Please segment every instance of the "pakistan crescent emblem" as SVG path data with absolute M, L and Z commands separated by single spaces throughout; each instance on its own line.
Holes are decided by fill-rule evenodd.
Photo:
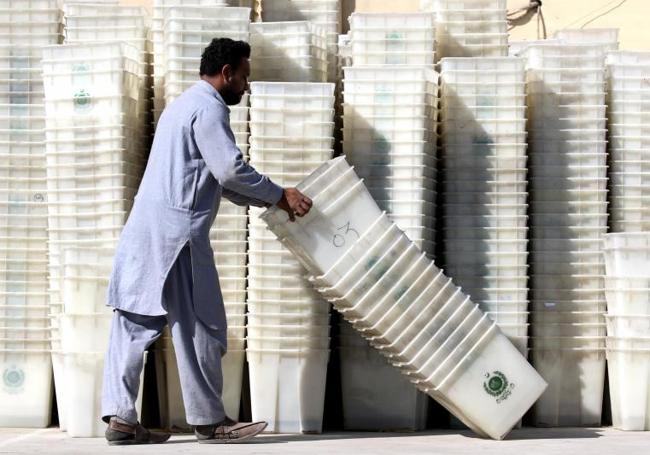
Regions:
M 74 94 L 74 103 L 75 107 L 80 108 L 85 108 L 89 107 L 91 100 L 91 96 L 86 90 L 82 89 L 80 90 Z
M 509 383 L 505 375 L 499 371 L 495 371 L 491 374 L 486 374 L 486 379 L 483 383 L 484 390 L 490 395 L 496 397 L 500 397 L 509 387 Z
M 25 375 L 23 370 L 15 367 L 10 367 L 5 370 L 3 374 L 3 381 L 6 386 L 10 388 L 16 388 L 20 387 L 24 383 Z

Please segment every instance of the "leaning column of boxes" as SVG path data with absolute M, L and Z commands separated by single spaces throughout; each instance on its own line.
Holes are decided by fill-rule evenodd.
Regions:
M 45 113 L 41 64 L 42 46 L 56 44 L 60 41 L 60 12 L 55 1 L 5 1 L 0 7 L 0 111 L 0 322 L 0 427 L 47 427 L 50 422 L 52 387 L 52 366 L 50 352 L 49 308 L 48 301 L 46 172 L 45 157 Z
M 321 432 L 322 428 L 326 380 L 330 341 L 329 306 L 313 289 L 310 283 L 303 278 L 305 271 L 298 261 L 274 237 L 259 216 L 263 209 L 251 207 L 249 223 L 247 357 L 250 379 L 252 419 L 269 421 L 269 431 L 294 433 Z M 250 147 L 251 162 L 255 168 L 283 187 L 294 186 L 323 162 L 332 157 L 334 85 L 327 83 L 251 82 Z
M 550 385 L 533 410 L 533 421 L 536 426 L 600 425 L 605 373 L 605 312 L 603 237 L 607 230 L 607 187 L 604 64 L 604 47 L 599 45 L 542 44 L 529 46 L 523 54 L 527 59 L 527 83 L 529 110 L 530 239 L 532 320 L 531 357 L 533 364 Z
M 446 271 L 480 306 L 498 325 L 523 354 L 527 355 L 528 327 L 527 219 L 525 61 L 517 58 L 442 58 L 441 63 L 442 96 L 441 103 L 444 178 L 443 189 L 443 231 Z
M 113 250 L 129 211 L 143 171 L 145 150 L 141 133 L 144 129 L 148 96 L 144 84 L 144 67 L 138 49 L 126 43 L 73 44 L 44 48 L 43 71 L 45 85 L 47 182 L 48 186 L 49 260 L 53 359 L 60 418 L 71 436 L 100 436 L 105 425 L 98 421 L 104 355 L 108 337 L 111 313 L 105 306 L 105 294 Z
M 349 43 L 352 65 L 344 68 L 343 115 L 343 150 L 355 170 L 364 180 L 375 200 L 423 251 L 432 256 L 434 252 L 436 166 L 437 75 L 433 69 L 435 28 L 433 15 L 428 13 L 402 14 L 366 14 L 354 13 L 350 17 Z M 375 430 L 400 428 L 413 430 L 422 429 L 426 423 L 428 398 L 414 388 L 391 368 L 347 322 L 340 325 L 339 348 L 341 364 L 343 403 L 343 426 L 347 429 Z
M 186 6 L 166 2 L 156 7 L 154 35 L 154 92 L 154 114 L 158 118 L 166 104 L 170 103 L 198 81 L 197 76 L 203 50 L 216 37 L 226 37 L 236 40 L 249 41 L 250 8 L 203 6 L 194 5 Z M 210 242 L 213 249 L 228 322 L 228 352 L 222 361 L 224 380 L 224 405 L 227 414 L 235 418 L 239 415 L 241 391 L 243 381 L 246 277 L 247 217 L 246 208 L 234 204 L 226 200 L 222 200 L 217 217 L 210 231 Z M 187 428 L 174 349 L 169 332 L 166 328 L 162 338 L 162 348 L 155 351 L 158 379 L 158 391 L 162 424 L 167 428 Z M 248 94 L 239 105 L 230 107 L 230 125 L 234 133 L 237 146 L 241 149 L 244 159 L 248 159 Z
M 503 438 L 544 391 L 546 384 L 491 320 L 403 233 L 377 205 L 361 180 L 342 157 L 325 163 L 299 184 L 297 188 L 312 198 L 313 208 L 309 214 L 292 222 L 276 207 L 261 214 L 271 230 L 308 270 L 312 284 L 356 329 L 419 389 L 427 392 L 478 434 L 498 439 Z M 339 225 L 347 228 L 342 232 L 338 230 Z

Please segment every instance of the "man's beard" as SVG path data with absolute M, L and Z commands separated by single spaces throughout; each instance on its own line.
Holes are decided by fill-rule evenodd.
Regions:
M 239 104 L 241 102 L 242 96 L 241 94 L 233 91 L 227 90 L 222 93 L 222 97 L 224 100 L 226 104 L 230 106 Z

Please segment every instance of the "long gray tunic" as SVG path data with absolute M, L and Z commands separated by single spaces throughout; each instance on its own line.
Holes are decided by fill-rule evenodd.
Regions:
M 249 204 L 259 206 L 278 203 L 283 189 L 244 162 L 229 124 L 229 109 L 217 91 L 207 82 L 199 81 L 168 106 L 160 117 L 148 163 L 131 212 L 122 232 L 116 251 L 108 291 L 107 304 L 127 312 L 154 316 L 167 314 L 162 292 L 165 281 L 181 249 L 187 244 L 191 253 L 193 302 L 197 317 L 205 324 L 215 329 L 226 330 L 225 313 L 209 237 L 209 230 L 216 216 L 222 195 L 240 205 Z

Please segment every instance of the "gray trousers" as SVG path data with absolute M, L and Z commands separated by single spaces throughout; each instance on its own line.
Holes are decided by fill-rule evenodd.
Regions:
M 176 355 L 187 421 L 191 425 L 210 425 L 224 420 L 225 414 L 222 398 L 223 378 L 220 360 L 226 349 L 216 331 L 203 324 L 195 315 L 192 296 L 192 271 L 189 247 L 184 247 L 170 271 L 163 292 L 168 314 L 164 316 L 148 316 L 114 310 L 108 350 L 105 359 L 102 399 L 102 419 L 107 422 L 112 415 L 133 423 L 138 420 L 135 404 L 143 365 L 144 352 L 161 334 L 164 327 L 169 324 Z

